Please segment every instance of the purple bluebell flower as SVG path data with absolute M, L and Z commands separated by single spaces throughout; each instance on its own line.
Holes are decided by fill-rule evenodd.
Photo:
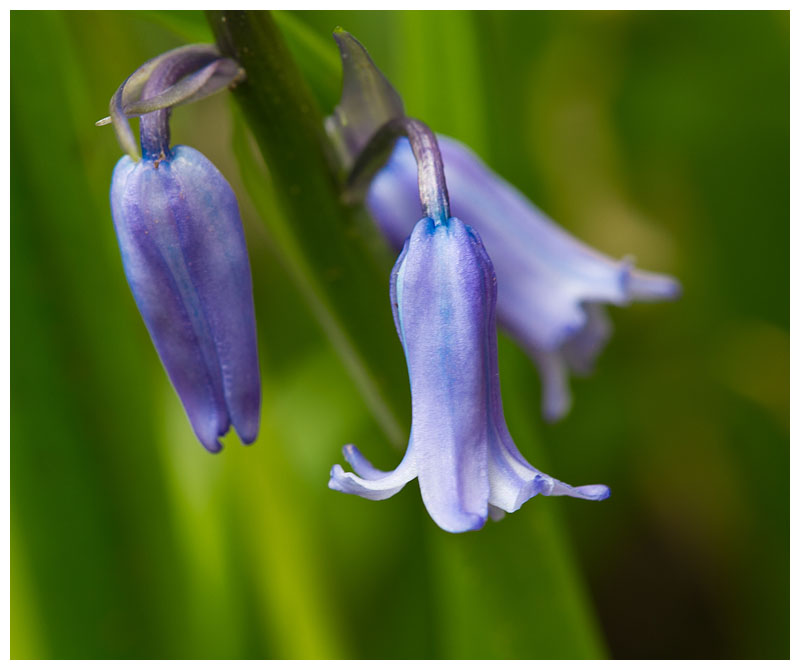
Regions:
M 610 336 L 612 328 L 603 304 L 626 305 L 635 300 L 650 301 L 673 299 L 680 295 L 680 285 L 672 277 L 635 270 L 629 260 L 615 261 L 587 246 L 563 230 L 516 189 L 489 169 L 473 152 L 457 141 L 438 135 L 453 214 L 468 222 L 480 233 L 497 271 L 498 287 L 497 317 L 499 322 L 524 348 L 537 364 L 543 379 L 543 414 L 549 420 L 559 419 L 569 410 L 570 400 L 567 378 L 569 370 L 584 374 L 590 372 L 595 358 Z M 416 194 L 416 164 L 407 140 L 400 138 L 388 163 L 373 180 L 366 199 L 370 212 L 389 242 L 396 248 L 401 248 L 419 211 Z
M 416 476 L 427 511 L 439 526 L 450 533 L 481 529 L 488 517 L 515 511 L 534 495 L 563 495 L 593 500 L 604 500 L 610 493 L 604 485 L 571 487 L 532 467 L 518 451 L 508 431 L 502 409 L 498 370 L 495 313 L 497 288 L 493 266 L 476 231 L 450 215 L 444 176 L 435 137 L 420 123 L 410 119 L 403 122 L 410 136 L 419 168 L 419 197 L 423 202 L 424 217 L 416 223 L 397 260 L 391 275 L 391 301 L 397 330 L 406 356 L 412 396 L 412 424 L 408 448 L 399 468 L 389 473 L 375 469 L 352 444 L 344 447 L 344 456 L 355 472 L 350 474 L 336 464 L 331 471 L 329 488 L 375 500 L 389 498 Z
M 558 226 L 512 186 L 488 168 L 475 154 L 458 141 L 438 135 L 453 212 L 479 232 L 494 262 L 498 280 L 497 320 L 524 348 L 537 365 L 543 380 L 542 411 L 547 420 L 557 420 L 567 413 L 571 403 L 568 385 L 568 371 L 589 374 L 595 359 L 611 335 L 611 326 L 604 304 L 625 305 L 635 300 L 652 301 L 675 299 L 680 293 L 680 284 L 672 277 L 635 270 L 629 260 L 615 261 L 585 245 Z M 334 35 L 340 50 L 343 69 L 342 98 L 326 125 L 346 169 L 350 169 L 373 135 L 389 121 L 404 115 L 402 99 L 370 58 L 363 46 L 347 32 L 338 29 Z M 362 183 L 350 193 L 354 200 L 363 197 L 380 230 L 393 247 L 400 251 L 419 214 L 416 165 L 407 139 L 399 139 L 393 151 L 374 156 L 374 160 L 389 160 L 370 185 Z
M 143 158 L 124 156 L 114 168 L 110 194 L 112 213 L 126 275 L 134 297 L 161 360 L 179 396 L 198 439 L 210 453 L 222 449 L 219 440 L 233 424 L 243 444 L 253 443 L 258 433 L 260 409 L 260 382 L 250 267 L 238 205 L 232 189 L 217 168 L 197 150 L 186 146 L 169 147 L 168 107 L 206 94 L 210 80 L 217 89 L 238 75 L 235 68 L 211 47 L 188 47 L 164 55 L 131 78 L 141 84 L 141 101 L 128 101 L 124 84 L 112 100 L 112 117 L 124 148 L 131 149 L 125 116 L 143 114 L 140 126 Z M 213 77 L 227 72 L 219 82 Z

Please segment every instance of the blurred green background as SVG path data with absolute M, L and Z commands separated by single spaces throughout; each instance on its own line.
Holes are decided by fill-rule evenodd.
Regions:
M 574 381 L 575 406 L 564 422 L 550 426 L 540 421 L 538 373 L 514 344 L 501 337 L 500 364 L 508 424 L 522 452 L 542 470 L 571 483 L 608 483 L 614 495 L 601 505 L 541 497 L 480 532 L 452 537 L 437 528 L 424 511 L 415 482 L 389 501 L 374 503 L 327 490 L 327 473 L 346 442 L 356 442 L 379 467 L 393 468 L 401 456 L 389 443 L 282 266 L 275 244 L 247 195 L 231 139 L 245 130 L 232 98 L 224 94 L 174 112 L 172 141 L 197 147 L 226 174 L 240 198 L 253 269 L 264 391 L 261 438 L 247 449 L 230 436 L 221 455 L 210 456 L 198 445 L 158 360 L 125 282 L 107 202 L 111 170 L 121 153 L 109 128 L 94 128 L 118 84 L 146 59 L 184 42 L 212 40 L 202 13 L 11 13 L 11 249 L 12 253 L 11 658 L 339 658 L 431 658 L 736 657 L 789 658 L 788 408 L 789 12 L 596 13 L 304 12 L 277 15 L 279 23 L 325 114 L 335 105 L 340 81 L 331 29 L 340 24 L 360 39 L 405 99 L 409 113 L 464 141 L 566 228 L 612 256 L 634 255 L 641 267 L 675 274 L 685 286 L 681 301 L 612 310 L 616 332 L 591 378 Z M 398 340 L 385 341 L 387 361 L 403 357 Z

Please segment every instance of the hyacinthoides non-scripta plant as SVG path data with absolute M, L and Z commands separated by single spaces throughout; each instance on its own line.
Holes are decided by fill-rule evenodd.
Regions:
M 261 63 L 233 35 L 224 15 L 214 24 L 225 58 L 211 45 L 179 48 L 146 63 L 123 84 L 112 99 L 110 117 L 126 155 L 115 168 L 111 191 L 112 210 L 128 281 L 155 345 L 200 440 L 209 451 L 220 450 L 219 438 L 233 425 L 244 443 L 253 442 L 257 434 L 260 393 L 250 272 L 236 199 L 221 174 L 196 149 L 169 146 L 169 110 L 243 80 L 240 58 L 255 80 L 244 106 L 268 162 L 285 160 L 296 172 L 280 193 L 293 225 L 303 229 L 316 208 L 328 206 L 333 213 L 364 203 L 388 242 L 401 250 L 390 277 L 390 299 L 395 326 L 405 354 L 411 389 L 411 431 L 404 459 L 392 473 L 375 469 L 352 444 L 343 451 L 355 474 L 333 466 L 329 488 L 376 500 L 390 497 L 416 477 L 431 518 L 446 531 L 459 532 L 481 528 L 489 517 L 498 518 L 539 494 L 602 500 L 610 494 L 604 485 L 572 487 L 536 470 L 518 451 L 507 429 L 500 396 L 495 317 L 516 337 L 539 366 L 544 381 L 543 408 L 546 418 L 561 418 L 569 406 L 565 370 L 586 371 L 610 333 L 602 303 L 625 304 L 634 299 L 658 300 L 677 296 L 679 288 L 672 278 L 636 271 L 628 261 L 616 263 L 569 236 L 457 141 L 435 135 L 423 122 L 406 117 L 402 100 L 352 35 L 336 30 L 343 67 L 342 100 L 325 125 L 331 145 L 323 138 L 321 121 L 305 103 L 298 104 L 296 150 L 282 155 L 259 113 L 265 110 L 279 117 L 299 93 L 285 85 L 292 78 L 275 65 L 288 62 L 278 50 Z M 355 267 L 349 282 L 333 280 L 315 287 L 327 297 L 322 307 L 343 307 L 344 336 L 333 338 L 352 347 L 347 337 L 361 326 L 347 321 L 345 290 L 370 291 L 369 282 L 351 280 L 369 264 L 353 228 L 341 239 L 331 230 L 331 243 L 319 258 L 324 264 L 335 258 L 334 278 Z M 362 390 L 385 401 L 386 378 L 355 374 Z M 347 351 L 346 361 L 376 363 L 367 337 Z M 326 164 L 332 179 L 303 183 L 303 160 L 316 167 Z M 126 119 L 141 115 L 141 159 Z M 240 24 L 237 37 L 251 38 L 259 29 Z M 276 88 L 268 96 L 257 87 L 271 76 Z

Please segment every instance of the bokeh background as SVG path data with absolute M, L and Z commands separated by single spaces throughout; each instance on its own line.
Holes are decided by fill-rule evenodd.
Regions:
M 393 499 L 377 504 L 327 490 L 327 475 L 343 444 L 356 441 L 378 466 L 391 468 L 401 457 L 381 432 L 332 347 L 284 271 L 272 240 L 246 193 L 230 141 L 242 121 L 231 96 L 220 95 L 174 113 L 173 140 L 199 148 L 223 171 L 239 194 L 253 268 L 264 390 L 261 438 L 247 449 L 230 436 L 221 455 L 210 456 L 198 445 L 162 369 L 125 283 L 107 201 L 111 171 L 120 153 L 110 128 L 94 128 L 120 81 L 148 58 L 189 41 L 212 40 L 202 13 L 11 13 L 11 368 L 11 653 L 13 658 L 337 658 L 789 657 L 788 407 L 789 12 L 678 12 L 610 13 L 296 12 L 276 17 L 325 114 L 335 105 L 340 80 L 331 29 L 340 24 L 359 38 L 404 97 L 410 114 L 467 143 L 571 232 L 613 256 L 634 255 L 641 267 L 679 276 L 686 292 L 679 302 L 612 309 L 616 333 L 590 378 L 574 381 L 575 406 L 564 422 L 545 426 L 540 418 L 537 371 L 510 340 L 501 337 L 500 362 L 508 422 L 521 451 L 543 470 L 572 483 L 607 482 L 614 494 L 603 504 L 539 498 L 479 533 L 448 536 L 427 517 L 414 482 Z M 385 341 L 386 360 L 403 356 L 398 341 Z

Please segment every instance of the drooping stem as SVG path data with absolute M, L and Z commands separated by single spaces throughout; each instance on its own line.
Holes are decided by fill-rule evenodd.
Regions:
M 156 67 L 147 81 L 142 91 L 142 98 L 151 98 L 160 94 L 187 75 L 207 65 L 220 57 L 216 52 L 210 49 L 175 54 L 175 57 L 166 59 Z M 144 114 L 141 118 L 140 125 L 140 132 L 142 151 L 145 158 L 156 159 L 161 156 L 169 156 L 170 133 L 169 124 L 169 117 L 171 113 L 171 107 Z
M 135 117 L 204 98 L 242 79 L 245 73 L 234 60 L 222 58 L 214 45 L 197 44 L 183 46 L 161 54 L 143 64 L 121 84 L 112 97 L 109 106 L 109 116 L 96 122 L 96 126 L 112 124 L 121 148 L 136 162 L 141 158 L 137 142 L 127 118 Z M 196 71 L 184 77 L 177 77 L 178 84 L 166 85 L 164 81 L 152 83 L 150 90 L 157 90 L 155 95 L 144 97 L 144 88 L 155 71 L 159 70 L 162 76 L 167 76 L 168 67 L 164 64 L 180 62 L 191 70 L 192 64 L 196 64 Z M 169 145 L 168 128 L 164 126 L 168 113 L 159 117 L 154 116 L 147 122 L 153 126 L 147 131 L 149 143 L 150 138 L 158 140 L 154 151 L 160 156 L 160 145 Z M 168 76 L 175 80 L 175 72 Z
M 408 138 L 417 163 L 419 195 L 423 213 L 437 224 L 445 224 L 450 217 L 449 199 L 441 154 L 435 135 L 428 126 L 419 120 L 404 116 L 391 120 L 382 126 L 373 136 L 356 161 L 348 179 L 348 191 L 362 195 L 368 187 L 372 179 L 385 162 L 387 150 L 391 150 L 397 138 L 404 136 Z

